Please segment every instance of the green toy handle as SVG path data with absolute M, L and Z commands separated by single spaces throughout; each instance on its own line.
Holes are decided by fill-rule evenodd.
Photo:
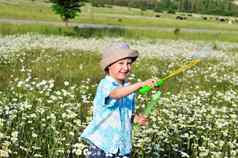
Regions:
M 139 91 L 140 94 L 145 94 L 153 89 L 153 87 L 148 86 L 144 86 L 140 88 Z M 164 80 L 160 79 L 162 80 L 160 80 L 154 84 L 154 87 L 160 87 L 164 84 Z
M 144 114 L 145 116 L 149 116 L 157 107 L 158 106 L 158 102 L 160 99 L 161 93 L 162 95 L 161 91 L 156 91 L 156 92 L 152 97 L 150 101 L 147 105 L 145 109 L 144 110 Z
M 145 108 L 143 114 L 147 117 L 157 108 L 159 104 L 158 103 L 160 99 L 161 93 L 162 95 L 161 91 L 156 91 L 155 95 L 154 93 L 151 99 Z M 133 127 L 135 130 L 139 129 L 140 125 L 138 124 L 134 124 L 134 127 Z

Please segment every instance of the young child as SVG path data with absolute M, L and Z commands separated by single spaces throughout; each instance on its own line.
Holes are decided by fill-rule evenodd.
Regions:
M 126 43 L 114 43 L 105 49 L 102 54 L 101 65 L 106 74 L 105 78 L 101 80 L 97 88 L 96 95 L 94 99 L 93 114 L 93 119 L 88 126 L 82 133 L 81 138 L 90 144 L 88 155 L 89 158 L 109 158 L 118 157 L 129 158 L 132 148 L 131 141 L 132 125 L 133 121 L 141 125 L 146 125 L 149 121 L 142 115 L 136 115 L 133 117 L 135 113 L 135 91 L 145 85 L 152 86 L 156 80 L 152 79 L 142 82 L 138 82 L 131 85 L 127 80 L 127 78 L 130 72 L 131 72 L 132 64 L 137 58 L 139 54 L 136 50 L 130 49 Z

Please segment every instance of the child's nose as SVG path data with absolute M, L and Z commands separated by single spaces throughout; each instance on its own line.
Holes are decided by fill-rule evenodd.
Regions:
M 126 64 L 122 67 L 126 70 L 130 69 L 128 68 L 130 67 Z

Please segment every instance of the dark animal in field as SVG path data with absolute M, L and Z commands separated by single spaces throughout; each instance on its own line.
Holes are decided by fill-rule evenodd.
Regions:
M 154 16 L 158 18 L 162 15 L 157 14 Z
M 222 22 L 228 21 L 229 20 L 222 17 L 216 17 L 216 20 Z
M 218 20 L 221 22 L 225 22 L 227 20 L 223 18 L 222 18 Z
M 176 16 L 176 19 L 181 20 L 186 20 L 187 18 L 183 16 Z

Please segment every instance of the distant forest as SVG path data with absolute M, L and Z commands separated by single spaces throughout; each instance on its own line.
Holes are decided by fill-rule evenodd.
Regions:
M 236 1 L 232 0 L 89 0 L 92 4 L 93 6 L 100 7 L 111 7 L 112 5 L 125 6 L 131 8 L 138 8 L 142 10 L 146 10 L 149 9 L 153 10 L 157 12 L 163 12 L 165 11 L 169 13 L 184 12 L 193 13 L 208 14 L 212 15 L 233 16 L 238 16 L 238 4 L 233 3 Z

